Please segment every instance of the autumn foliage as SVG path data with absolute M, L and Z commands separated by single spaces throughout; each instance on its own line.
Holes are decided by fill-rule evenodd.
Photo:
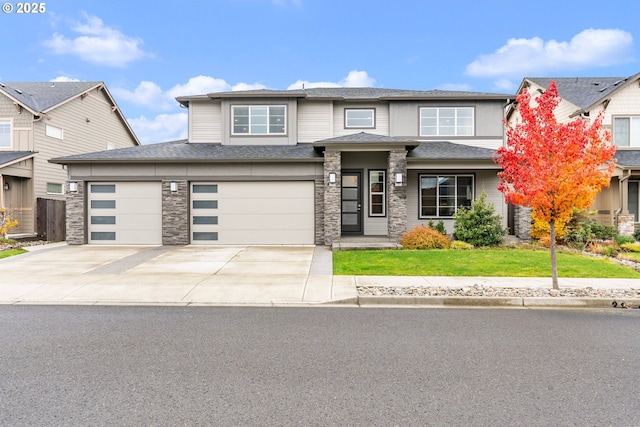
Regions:
M 444 249 L 449 248 L 451 242 L 449 238 L 431 227 L 421 225 L 403 234 L 400 240 L 400 243 L 404 249 Z
M 503 169 L 499 174 L 500 179 L 499 190 L 503 192 L 506 201 L 521 206 L 530 206 L 536 219 L 549 223 L 551 235 L 553 285 L 557 288 L 557 273 L 555 263 L 555 224 L 568 222 L 574 209 L 586 209 L 592 204 L 599 191 L 608 186 L 615 166 L 614 159 L 615 147 L 610 144 L 610 134 L 602 129 L 603 114 L 601 113 L 589 122 L 579 117 L 567 123 L 559 123 L 553 113 L 560 101 L 556 85 L 553 80 L 546 91 L 532 102 L 530 94 L 525 90 L 516 99 L 522 122 L 507 128 L 507 144 L 498 150 L 495 160 Z
M 9 211 L 5 208 L 0 208 L 0 237 L 5 238 L 9 230 L 20 223 L 16 220 L 11 218 Z

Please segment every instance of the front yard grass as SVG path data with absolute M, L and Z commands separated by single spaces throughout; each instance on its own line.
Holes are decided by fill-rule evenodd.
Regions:
M 494 248 L 490 249 L 458 250 L 387 250 L 337 251 L 333 253 L 334 275 L 363 275 L 430 276 L 541 277 L 551 277 L 550 264 L 550 252 L 542 250 Z M 629 267 L 623 266 L 611 260 L 570 253 L 557 253 L 558 273 L 560 277 L 571 278 L 640 278 L 640 273 Z
M 27 252 L 26 250 L 22 249 L 6 249 L 4 250 L 0 250 L 0 259 L 5 258 L 12 256 L 21 254 Z

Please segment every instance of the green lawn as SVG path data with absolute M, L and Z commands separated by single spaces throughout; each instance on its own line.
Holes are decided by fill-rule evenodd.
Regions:
M 542 250 L 510 249 L 479 249 L 475 250 L 384 250 L 336 251 L 333 255 L 335 275 L 386 275 L 409 276 L 490 276 L 513 277 L 551 277 L 550 266 L 550 252 Z M 640 278 L 640 273 L 629 267 L 622 266 L 610 260 L 569 253 L 557 253 L 559 277 L 626 278 Z
M 20 254 L 27 252 L 26 250 L 20 249 L 8 249 L 4 250 L 0 250 L 0 259 Z

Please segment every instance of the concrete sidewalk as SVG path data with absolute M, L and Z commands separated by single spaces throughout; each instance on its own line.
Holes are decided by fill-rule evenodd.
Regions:
M 29 253 L 0 260 L 0 304 L 90 304 L 173 305 L 241 305 L 280 306 L 338 304 L 357 306 L 405 305 L 460 306 L 561 307 L 611 307 L 612 298 L 433 297 L 371 296 L 358 295 L 357 286 L 430 287 L 452 287 L 481 286 L 519 288 L 550 288 L 550 278 L 379 276 L 332 276 L 332 253 L 327 246 L 228 246 L 214 247 L 192 246 L 71 246 L 60 244 L 28 247 Z M 640 280 L 626 279 L 561 279 L 561 287 L 609 289 L 640 289 Z M 640 305 L 640 300 L 626 299 L 626 305 Z

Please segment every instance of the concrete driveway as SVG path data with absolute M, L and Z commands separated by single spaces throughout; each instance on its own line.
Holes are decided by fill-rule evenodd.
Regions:
M 185 305 L 236 304 L 273 305 L 278 304 L 313 304 L 337 302 L 356 302 L 357 295 L 353 281 L 332 276 L 331 252 L 328 247 L 298 246 L 223 246 L 219 247 L 189 246 L 71 246 L 59 244 L 52 247 L 34 248 L 27 254 L 0 260 L 0 304 L 181 304 Z

